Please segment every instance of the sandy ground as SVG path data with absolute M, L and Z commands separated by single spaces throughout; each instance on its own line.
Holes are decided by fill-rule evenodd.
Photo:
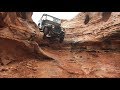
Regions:
M 21 61 L 15 61 L 7 65 L 3 66 L 1 66 L 0 71 L 0 77 L 3 78 L 119 78 L 120 76 L 120 52 L 115 52 L 117 51 L 112 52 L 98 51 L 94 52 L 86 51 L 79 51 L 61 50 L 52 50 L 44 48 L 45 51 L 51 53 L 52 55 L 56 55 L 56 59 L 54 60 L 50 59 L 46 59 L 42 58 L 40 59 L 26 58 Z

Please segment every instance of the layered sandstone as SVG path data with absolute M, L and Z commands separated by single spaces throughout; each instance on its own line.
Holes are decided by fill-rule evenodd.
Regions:
M 42 39 L 43 33 L 40 32 L 38 27 L 37 26 L 33 21 L 31 17 L 33 13 L 31 12 L 0 12 L 0 78 L 10 78 L 8 77 L 17 78 L 119 78 L 120 76 L 120 12 L 80 12 L 77 16 L 70 20 L 62 20 L 62 25 L 65 29 L 65 38 L 64 42 L 60 44 L 60 43 L 56 42 L 54 43 L 50 43 L 47 41 Z M 48 57 L 50 58 L 45 58 Z

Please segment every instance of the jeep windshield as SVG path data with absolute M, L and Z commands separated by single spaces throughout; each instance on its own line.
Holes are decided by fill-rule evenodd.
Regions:
M 43 20 L 49 20 L 56 23 L 61 24 L 61 20 L 55 17 L 45 14 L 43 14 L 42 19 Z

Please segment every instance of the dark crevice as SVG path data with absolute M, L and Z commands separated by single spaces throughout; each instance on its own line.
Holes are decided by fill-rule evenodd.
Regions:
M 103 12 L 102 15 L 102 20 L 106 22 L 106 20 L 107 22 L 110 17 L 112 12 Z
M 2 17 L 0 17 L 0 28 L 6 27 L 5 26 L 5 24 Z
M 87 24 L 90 20 L 90 19 L 89 15 L 86 15 L 85 19 L 84 24 Z
M 17 14 L 16 12 L 17 16 L 23 18 L 21 19 L 26 19 L 26 12 L 17 12 Z

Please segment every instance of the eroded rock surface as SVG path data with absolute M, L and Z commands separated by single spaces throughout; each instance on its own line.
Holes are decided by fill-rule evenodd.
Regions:
M 30 55 L 28 54 L 34 53 L 34 55 L 36 51 L 35 50 L 35 46 L 37 43 L 38 41 L 39 43 L 42 37 L 42 34 L 41 36 L 39 30 L 37 26 L 33 21 L 31 17 L 32 17 L 32 12 L 1 12 L 0 15 L 1 20 L 0 21 L 1 22 L 0 25 L 0 52 L 1 64 L 6 64 L 10 62 L 12 61 L 10 60 L 19 60 L 17 59 L 22 58 L 28 56 Z
M 81 12 L 75 17 L 71 20 L 70 21 L 64 20 L 62 21 L 62 25 L 65 29 L 66 34 L 65 35 L 65 39 L 63 43 L 61 44 L 56 42 L 56 43 L 51 44 L 48 42 L 43 40 L 42 37 L 43 35 L 39 30 L 37 26 L 33 21 L 31 17 L 33 13 L 31 12 L 0 12 L 0 77 L 3 78 L 7 78 L 11 77 L 16 78 L 112 78 L 119 78 L 120 76 L 120 12 Z M 44 58 L 42 57 L 45 56 L 50 58 Z

